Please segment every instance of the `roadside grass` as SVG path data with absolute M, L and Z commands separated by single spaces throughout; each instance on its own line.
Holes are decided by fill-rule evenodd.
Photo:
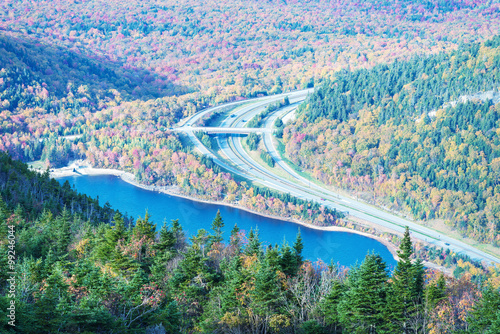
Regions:
M 265 151 L 266 151 L 262 137 L 258 145 L 258 149 L 254 151 L 251 151 L 248 145 L 244 139 L 242 139 L 242 144 L 243 148 L 248 155 L 257 163 L 268 171 L 278 176 L 286 179 L 290 181 L 294 181 L 294 178 L 292 177 L 276 163 L 274 167 L 269 166 L 260 156 L 259 149 Z
M 35 161 L 26 163 L 33 169 L 38 170 L 42 170 L 44 169 L 44 165 L 42 161 L 41 160 L 37 160 Z
M 184 148 L 188 149 L 189 151 L 193 151 L 195 147 L 195 146 L 192 142 L 187 135 L 181 132 L 177 132 L 179 140 Z
M 219 145 L 217 140 L 212 140 L 212 145 L 215 145 L 211 148 L 206 148 L 216 157 L 220 160 L 225 162 L 227 164 L 236 169 L 238 169 L 238 167 L 227 158 L 224 155 Z M 217 164 L 221 169 L 222 172 L 231 174 L 234 180 L 239 183 L 243 181 L 247 183 L 248 184 L 252 184 L 251 180 L 238 174 L 236 174 Z M 198 152 L 199 156 L 200 155 L 202 154 Z
M 481 243 L 477 241 L 470 238 L 464 237 L 462 235 L 459 231 L 452 229 L 452 227 L 446 224 L 443 220 L 439 219 L 435 219 L 430 221 L 427 221 L 425 226 L 443 235 L 445 235 L 465 243 L 466 244 L 476 248 L 484 252 L 494 256 L 500 257 L 500 248 L 495 247 L 490 244 Z

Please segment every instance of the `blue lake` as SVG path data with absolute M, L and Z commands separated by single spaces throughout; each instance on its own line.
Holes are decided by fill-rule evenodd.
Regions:
M 99 202 L 102 206 L 107 201 L 115 208 L 134 217 L 145 216 L 146 208 L 159 229 L 165 220 L 168 224 L 172 219 L 178 219 L 188 237 L 196 233 L 198 229 L 205 228 L 208 232 L 218 209 L 220 210 L 224 223 L 224 235 L 227 240 L 235 223 L 243 230 L 248 233 L 251 228 L 258 229 L 262 245 L 282 244 L 285 239 L 292 246 L 300 227 L 304 244 L 303 257 L 314 262 L 320 259 L 327 264 L 332 261 L 336 264 L 347 266 L 362 262 L 367 253 L 373 251 L 381 255 L 391 269 L 397 264 L 386 246 L 373 239 L 347 232 L 337 232 L 316 230 L 285 221 L 268 218 L 230 207 L 203 203 L 142 189 L 125 182 L 116 176 L 106 175 L 102 176 L 74 176 L 57 179 L 63 184 L 66 180 L 80 192 L 93 197 L 99 196 Z

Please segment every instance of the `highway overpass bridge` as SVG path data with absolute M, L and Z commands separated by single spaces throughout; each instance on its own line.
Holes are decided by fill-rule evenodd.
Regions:
M 179 128 L 175 128 L 171 130 L 179 132 L 191 131 L 196 132 L 200 131 L 209 134 L 239 134 L 262 133 L 272 133 L 272 129 L 264 128 L 241 128 L 233 127 L 235 128 L 227 127 L 183 127 Z

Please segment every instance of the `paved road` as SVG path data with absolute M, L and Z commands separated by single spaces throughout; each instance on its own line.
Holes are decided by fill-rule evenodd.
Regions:
M 240 127 L 238 128 L 234 127 L 228 128 L 230 127 L 198 127 L 186 126 L 184 127 L 172 129 L 172 131 L 177 132 L 186 132 L 188 130 L 195 132 L 202 131 L 211 134 L 239 134 L 260 133 L 264 133 L 269 132 L 270 134 L 273 130 L 270 128 L 254 128 Z
M 397 216 L 365 203 L 349 197 L 343 196 L 312 183 L 299 175 L 285 163 L 281 159 L 272 142 L 270 132 L 266 132 L 264 136 L 264 143 L 266 148 L 277 163 L 294 181 L 289 180 L 272 173 L 256 162 L 246 153 L 241 144 L 241 138 L 230 136 L 218 137 L 218 141 L 224 156 L 224 161 L 218 158 L 205 147 L 195 136 L 190 126 L 206 113 L 215 110 L 211 108 L 192 116 L 185 124 L 187 125 L 176 129 L 187 133 L 198 149 L 204 154 L 211 156 L 214 161 L 229 171 L 265 185 L 271 188 L 288 193 L 303 199 L 316 201 L 330 207 L 368 221 L 395 231 L 402 232 L 405 226 L 409 226 L 413 237 L 423 240 L 444 248 L 449 248 L 455 252 L 465 254 L 474 259 L 490 262 L 500 263 L 500 259 L 477 249 L 460 241 L 443 235 L 438 232 Z M 242 128 L 248 120 L 263 110 L 266 105 L 281 100 L 284 95 L 288 95 L 292 105 L 276 111 L 265 120 L 264 127 L 271 129 L 276 117 L 283 115 L 296 107 L 295 103 L 303 101 L 309 91 L 301 91 L 282 95 L 277 96 L 255 99 L 251 103 L 240 108 L 231 116 L 222 121 L 219 127 L 225 127 Z M 225 105 L 216 108 L 226 107 Z

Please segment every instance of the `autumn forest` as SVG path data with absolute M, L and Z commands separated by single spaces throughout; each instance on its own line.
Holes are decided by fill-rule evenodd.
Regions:
M 1 333 L 498 333 L 500 329 L 500 268 L 443 248 L 429 246 L 404 234 L 386 232 L 351 220 L 349 214 L 263 186 L 233 174 L 194 149 L 187 136 L 170 130 L 204 108 L 308 88 L 315 88 L 290 119 L 276 119 L 274 136 L 283 158 L 316 183 L 470 242 L 499 256 L 500 239 L 500 4 L 494 0 L 244 1 L 153 0 L 143 1 L 47 1 L 5 0 L 0 6 L 0 316 L 8 320 L 9 288 L 8 228 L 16 231 L 16 327 L 2 320 Z M 300 233 L 293 243 L 264 247 L 257 231 L 243 231 L 217 214 L 211 226 L 187 238 L 180 220 L 160 224 L 158 216 L 131 217 L 50 178 L 49 171 L 79 159 L 96 168 L 110 168 L 131 173 L 141 185 L 173 188 L 179 195 L 233 205 L 261 214 L 276 216 L 322 227 L 337 225 L 383 237 L 398 249 L 398 266 L 391 272 L 378 254 L 369 253 L 360 264 L 349 268 L 303 259 Z M 262 136 L 251 133 L 243 143 L 271 169 L 275 159 L 262 148 Z M 286 99 L 249 120 L 248 127 L 259 127 L 270 113 L 291 103 Z M 216 149 L 214 138 L 199 132 L 198 137 L 207 147 Z M 220 232 L 225 223 L 234 226 L 230 239 Z M 220 115 L 212 114 L 199 124 L 208 125 Z

